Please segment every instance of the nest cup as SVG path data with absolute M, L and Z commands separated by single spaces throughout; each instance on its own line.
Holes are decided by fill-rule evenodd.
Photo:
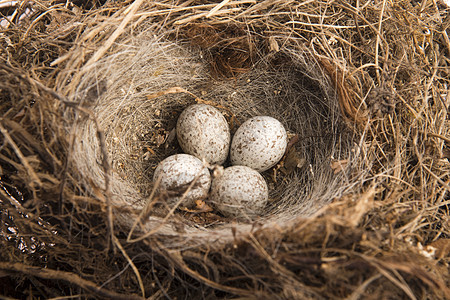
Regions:
M 187 236 L 196 243 L 216 241 L 227 241 L 233 238 L 230 226 L 237 226 L 240 232 L 251 231 L 255 221 L 265 224 L 277 223 L 281 226 L 286 226 L 297 217 L 308 217 L 356 183 L 358 176 L 353 169 L 352 178 L 348 175 L 352 165 L 354 141 L 353 135 L 340 116 L 337 95 L 329 78 L 315 59 L 310 50 L 286 46 L 282 51 L 259 51 L 248 71 L 232 79 L 217 79 L 211 73 L 210 63 L 205 59 L 203 53 L 187 42 L 175 42 L 162 36 L 156 37 L 152 32 L 144 32 L 119 41 L 108 55 L 86 68 L 78 78 L 77 90 L 70 92 L 69 98 L 92 112 L 91 117 L 81 112 L 66 112 L 66 117 L 73 120 L 72 125 L 67 130 L 74 138 L 70 163 L 81 173 L 81 180 L 95 193 L 96 188 L 105 188 L 105 171 L 101 144 L 98 137 L 99 130 L 105 134 L 107 156 L 111 166 L 109 196 L 115 208 L 115 219 L 126 227 L 131 228 L 144 208 L 151 202 L 150 216 L 141 221 L 139 232 L 153 231 L 160 234 L 176 236 Z M 163 198 L 152 194 L 154 170 L 160 161 L 174 153 L 182 153 L 173 134 L 177 118 L 183 109 L 197 102 L 208 103 L 221 110 L 229 122 L 233 134 L 240 123 L 253 116 L 268 115 L 282 122 L 291 137 L 298 135 L 298 139 L 285 159 L 283 167 L 262 173 L 269 185 L 270 202 L 257 220 L 245 219 L 233 225 L 231 220 L 221 219 L 213 224 L 199 224 L 185 217 L 186 213 L 169 212 L 165 210 Z M 346 167 L 337 171 L 330 166 L 331 159 L 339 160 L 344 158 L 348 159 Z

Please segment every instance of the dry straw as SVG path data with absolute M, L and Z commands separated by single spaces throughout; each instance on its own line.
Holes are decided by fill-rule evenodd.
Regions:
M 95 295 L 110 298 L 144 297 L 161 298 L 200 297 L 313 298 L 444 298 L 449 296 L 448 252 L 449 246 L 448 207 L 449 171 L 448 128 L 450 43 L 448 37 L 448 7 L 439 2 L 406 3 L 402 1 L 348 2 L 334 1 L 268 1 L 174 2 L 170 1 L 93 4 L 89 9 L 65 3 L 19 3 L 14 9 L 17 16 L 30 7 L 35 14 L 26 19 L 13 19 L 9 27 L 1 31 L 0 90 L 0 129 L 2 140 L 0 147 L 0 210 L 2 214 L 0 276 L 17 288 L 0 289 L 6 297 L 25 297 L 26 290 L 44 297 Z M 206 203 L 194 208 L 165 206 L 166 193 L 159 193 L 152 173 L 160 160 L 180 151 L 173 133 L 178 114 L 188 105 L 199 102 L 215 106 L 225 115 L 233 132 L 248 117 L 267 114 L 281 120 L 292 138 L 281 164 L 263 174 L 270 186 L 270 203 L 259 218 L 238 221 L 224 218 Z M 215 173 L 221 170 L 216 166 L 209 166 Z

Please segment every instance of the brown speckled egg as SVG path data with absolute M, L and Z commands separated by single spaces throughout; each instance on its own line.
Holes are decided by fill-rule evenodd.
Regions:
M 223 215 L 240 219 L 251 219 L 261 213 L 268 200 L 268 187 L 263 177 L 257 171 L 245 166 L 232 166 L 224 170 L 222 175 L 213 179 L 211 190 L 210 200 L 214 205 Z
M 207 197 L 211 183 L 211 179 L 209 171 L 198 158 L 187 154 L 177 154 L 169 157 L 160 162 L 155 171 L 153 178 L 154 182 L 161 176 L 161 180 L 158 187 L 159 191 L 167 193 L 168 197 L 167 201 L 170 206 L 177 203 L 195 178 L 199 176 L 196 182 L 187 194 L 181 204 L 182 206 L 191 207 L 195 205 L 195 200 L 205 199 Z
M 230 150 L 230 159 L 232 165 L 244 165 L 260 172 L 267 170 L 277 164 L 284 154 L 287 146 L 287 134 L 285 129 L 279 121 L 269 116 L 258 116 L 249 119 L 240 126 L 233 137 Z
M 196 104 L 190 106 L 183 111 L 178 119 L 176 128 L 177 138 L 180 145 L 184 152 L 195 156 L 201 159 L 205 159 L 208 163 L 215 164 L 223 164 L 228 156 L 230 141 L 230 132 L 228 124 L 226 120 L 219 110 L 209 105 L 203 104 Z

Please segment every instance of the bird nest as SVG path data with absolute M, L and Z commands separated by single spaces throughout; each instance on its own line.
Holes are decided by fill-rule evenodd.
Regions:
M 450 100 L 448 90 L 450 43 L 445 22 L 448 10 L 444 3 L 390 3 L 290 2 L 289 6 L 280 2 L 230 1 L 174 4 L 169 1 L 145 4 L 136 1 L 128 3 L 90 3 L 91 7 L 52 3 L 17 3 L 4 12 L 10 21 L 2 22 L 0 103 L 2 143 L 0 147 L 0 210 L 2 215 L 0 275 L 12 284 L 0 290 L 5 296 L 24 297 L 29 292 L 47 297 L 90 294 L 102 297 L 203 297 L 212 293 L 217 297 L 243 296 L 293 298 L 354 297 L 421 297 L 430 292 L 434 298 L 448 297 L 448 183 L 449 165 L 447 108 Z M 232 133 L 251 116 L 266 115 L 278 119 L 287 129 L 289 141 L 285 155 L 276 166 L 262 173 L 269 187 L 269 202 L 258 218 L 238 220 L 221 215 L 208 198 L 195 207 L 167 206 L 165 193 L 158 190 L 152 176 L 160 160 L 182 151 L 175 136 L 176 120 L 185 107 L 195 103 L 209 104 L 223 112 Z M 221 166 L 208 165 L 213 175 L 220 172 Z

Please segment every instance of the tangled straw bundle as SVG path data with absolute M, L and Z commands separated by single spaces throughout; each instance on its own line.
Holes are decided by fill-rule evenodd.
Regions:
M 94 293 L 101 297 L 149 296 L 170 298 L 185 295 L 198 298 L 213 293 L 215 297 L 242 296 L 291 298 L 362 297 L 421 297 L 430 291 L 435 299 L 448 295 L 448 177 L 447 122 L 449 70 L 448 8 L 438 3 L 371 2 L 351 4 L 338 2 L 232 1 L 173 4 L 169 1 L 145 4 L 138 1 L 120 4 L 110 3 L 85 11 L 75 6 L 38 3 L 32 8 L 37 14 L 3 32 L 0 95 L 2 145 L 0 149 L 2 233 L 5 252 L 1 254 L 0 270 L 14 283 L 13 275 L 29 279 L 16 284 L 37 291 L 44 297 L 58 296 L 54 287 L 64 281 L 63 295 Z M 153 170 L 162 159 L 180 151 L 173 134 L 177 117 L 188 105 L 200 102 L 215 106 L 225 115 L 233 132 L 248 117 L 267 114 L 280 120 L 293 138 L 281 164 L 263 174 L 270 186 L 270 202 L 259 219 L 235 222 L 213 211 L 166 208 L 163 194 L 154 193 Z M 2 294 L 24 296 L 19 292 L 4 288 Z M 41 48 L 30 60 L 29 50 Z

